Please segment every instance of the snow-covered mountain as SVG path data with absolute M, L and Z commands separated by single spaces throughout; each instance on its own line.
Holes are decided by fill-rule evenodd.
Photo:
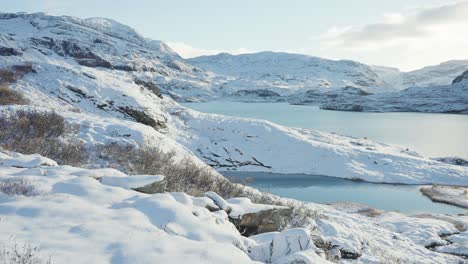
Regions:
M 375 182 L 404 183 L 433 183 L 468 185 L 468 168 L 425 158 L 402 147 L 304 129 L 289 128 L 265 121 L 199 113 L 179 105 L 172 97 L 202 97 L 219 96 L 213 84 L 226 78 L 187 63 L 162 42 L 145 39 L 133 30 L 112 20 L 49 16 L 44 14 L 0 14 L 0 82 L 29 100 L 29 105 L 0 105 L 0 117 L 9 116 L 21 111 L 55 111 L 78 130 L 73 136 L 91 151 L 110 142 L 156 148 L 162 151 L 175 153 L 175 160 L 185 157 L 198 164 L 206 163 L 219 170 L 237 170 L 311 174 L 360 179 Z M 305 263 L 327 263 L 324 257 L 316 255 L 315 243 L 292 252 L 288 246 L 273 253 L 274 245 L 289 245 L 288 241 L 276 244 L 290 234 L 269 233 L 258 238 L 245 240 L 227 219 L 225 210 L 210 212 L 206 207 L 207 197 L 190 197 L 184 193 L 152 195 L 136 194 L 130 185 L 149 177 L 133 178 L 115 170 L 93 170 L 57 165 L 54 161 L 33 155 L 28 157 L 2 150 L 0 157 L 0 177 L 2 181 L 17 177 L 27 177 L 36 183 L 40 192 L 32 197 L 0 194 L 0 238 L 16 235 L 17 240 L 44 246 L 46 253 L 54 254 L 58 261 L 66 260 L 72 263 L 112 262 L 127 263 L 180 262 L 183 255 L 191 263 L 240 263 L 257 261 L 277 263 L 290 263 L 299 259 Z M 442 254 L 426 248 L 433 244 L 444 245 L 449 244 L 438 235 L 459 233 L 453 222 L 468 226 L 461 216 L 440 216 L 443 220 L 410 217 L 392 212 L 367 216 L 359 206 L 334 206 L 311 204 L 307 207 L 317 211 L 317 217 L 306 216 L 308 230 L 313 230 L 324 248 L 333 253 L 333 260 L 348 263 L 352 257 L 354 263 L 378 263 L 393 257 L 402 263 L 412 257 L 423 262 L 457 263 L 458 257 Z M 361 94 L 357 88 L 347 88 L 346 93 Z M 240 200 L 230 200 L 230 206 L 247 202 Z M 82 166 L 99 167 L 101 163 L 90 163 Z M 312 234 L 305 232 L 307 244 Z M 90 162 L 98 160 L 98 156 L 92 156 Z M 106 179 L 113 175 L 120 179 Z
M 229 94 L 241 90 L 267 89 L 282 95 L 287 95 L 301 90 L 341 88 L 347 86 L 354 86 L 372 92 L 382 92 L 393 91 L 392 86 L 384 81 L 368 66 L 358 62 L 347 60 L 330 60 L 306 55 L 275 52 L 258 52 L 260 53 L 234 55 L 223 53 L 217 55 L 196 57 L 188 60 L 189 63 L 227 77 L 222 89 L 224 93 Z
M 452 80 L 468 69 L 468 60 L 455 60 L 444 62 L 438 65 L 428 66 L 417 70 L 406 72 L 402 72 L 395 68 L 376 66 L 372 66 L 373 69 L 383 80 L 399 90 L 412 87 L 426 87 L 441 86 L 450 84 Z
M 440 86 L 420 87 L 416 87 L 408 88 L 398 92 L 380 94 L 348 93 L 340 93 L 340 95 L 332 99 L 326 96 L 321 96 L 319 100 L 322 108 L 330 110 L 386 112 L 426 112 L 445 113 L 468 114 L 468 70 L 452 80 L 452 84 Z M 310 96 L 297 96 L 295 101 L 308 103 Z

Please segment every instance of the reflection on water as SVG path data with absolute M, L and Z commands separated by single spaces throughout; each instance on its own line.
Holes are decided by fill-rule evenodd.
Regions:
M 409 214 L 424 213 L 443 213 L 454 214 L 466 212 L 466 210 L 454 206 L 438 203 L 434 203 L 419 192 L 418 186 L 411 185 L 376 184 L 364 182 L 359 182 L 331 177 L 307 175 L 289 174 L 288 175 L 257 172 L 241 172 L 225 171 L 224 175 L 236 177 L 251 177 L 255 180 L 249 185 L 260 190 L 268 192 L 285 197 L 308 202 L 326 203 L 343 202 L 351 202 L 365 204 L 378 209 L 398 211 Z

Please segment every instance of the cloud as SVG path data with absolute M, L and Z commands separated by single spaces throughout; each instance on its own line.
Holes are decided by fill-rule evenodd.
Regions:
M 468 59 L 468 39 L 465 32 L 468 28 L 468 1 L 462 1 L 441 6 L 415 10 L 405 13 L 395 13 L 383 15 L 379 21 L 361 27 L 349 26 L 340 27 L 336 25 L 319 36 L 321 54 L 331 57 L 347 57 L 351 54 L 353 59 L 361 60 L 366 63 L 377 64 L 382 64 L 399 67 L 408 70 L 453 59 Z
M 183 42 L 167 42 L 168 45 L 181 56 L 184 58 L 191 58 L 204 55 L 215 55 L 220 53 L 225 52 L 236 55 L 238 54 L 251 53 L 256 52 L 253 50 L 245 48 L 231 49 L 211 49 L 197 48 Z
M 380 22 L 369 24 L 360 28 L 356 28 L 351 26 L 339 27 L 333 27 L 320 36 L 321 43 L 325 48 L 330 47 L 342 47 L 350 49 L 372 49 L 409 43 L 414 40 L 419 41 L 432 38 L 439 34 L 444 37 L 452 35 L 463 35 L 468 27 L 468 2 L 465 1 L 454 4 L 419 10 L 415 12 L 405 14 L 399 13 L 385 14 Z M 447 41 L 452 41 L 448 38 Z

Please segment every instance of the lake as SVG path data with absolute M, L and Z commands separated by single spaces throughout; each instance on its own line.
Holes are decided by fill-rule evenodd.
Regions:
M 419 186 L 410 185 L 379 184 L 364 182 L 359 182 L 343 179 L 330 177 L 294 174 L 276 174 L 261 172 L 243 172 L 227 171 L 222 173 L 227 176 L 231 176 L 236 178 L 251 177 L 255 180 L 248 185 L 257 189 L 284 197 L 291 198 L 307 202 L 313 202 L 325 204 L 339 202 L 351 202 L 368 205 L 375 208 L 390 211 L 399 211 L 406 214 L 429 213 L 454 214 L 463 213 L 467 210 L 450 205 L 439 203 L 435 203 L 420 193 Z
M 229 101 L 212 101 L 201 103 L 184 103 L 183 105 L 198 111 L 233 116 L 263 119 L 287 126 L 313 129 L 322 131 L 333 132 L 344 135 L 358 137 L 365 137 L 379 142 L 403 146 L 416 151 L 427 157 L 436 157 L 457 156 L 468 160 L 468 115 L 418 113 L 381 113 L 347 112 L 323 110 L 316 106 L 291 105 L 287 103 L 248 103 Z

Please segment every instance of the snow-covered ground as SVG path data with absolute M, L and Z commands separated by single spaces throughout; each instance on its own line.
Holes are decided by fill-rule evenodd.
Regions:
M 422 263 L 460 263 L 461 259 L 454 256 L 437 253 L 425 247 L 431 245 L 446 245 L 439 250 L 447 252 L 449 243 L 440 236 L 459 233 L 454 223 L 447 220 L 409 217 L 398 213 L 384 212 L 371 215 L 361 206 L 348 204 L 331 206 L 312 204 L 305 205 L 316 212 L 315 218 L 305 218 L 305 228 L 295 228 L 280 232 L 265 233 L 247 238 L 242 236 L 228 220 L 228 215 L 224 210 L 210 212 L 206 206 L 215 207 L 220 201 L 233 209 L 231 214 L 241 214 L 268 209 L 272 206 L 251 203 L 246 197 L 227 200 L 218 197 L 212 201 L 213 194 L 203 197 L 194 197 L 181 193 L 145 194 L 129 189 L 126 179 L 133 182 L 132 187 L 138 186 L 136 178 L 141 180 L 140 184 L 147 184 L 152 176 L 128 176 L 113 169 L 84 169 L 67 166 L 57 166 L 44 157 L 24 155 L 3 151 L 0 160 L 0 213 L 0 246 L 7 249 L 17 245 L 29 244 L 40 249 L 39 254 L 45 259 L 51 257 L 53 263 L 151 263 L 158 262 L 185 263 L 250 263 L 256 261 L 268 263 L 292 263 L 300 258 L 304 263 L 328 263 L 324 256 L 331 258 L 341 256 L 345 262 L 357 257 L 352 263 L 394 263 L 416 259 Z M 33 191 L 21 192 L 24 188 L 14 193 L 5 193 L 5 184 L 19 182 L 23 185 L 33 186 Z M 450 236 L 451 248 L 457 247 L 460 253 L 466 241 L 456 235 Z M 17 164 L 38 158 L 49 162 L 48 166 L 41 162 L 27 163 L 28 167 L 13 167 L 4 160 Z M 468 222 L 466 216 L 457 216 L 456 220 L 466 226 Z M 121 179 L 109 185 L 109 181 L 97 181 L 106 178 Z M 160 181 L 161 177 L 155 176 L 152 181 Z

